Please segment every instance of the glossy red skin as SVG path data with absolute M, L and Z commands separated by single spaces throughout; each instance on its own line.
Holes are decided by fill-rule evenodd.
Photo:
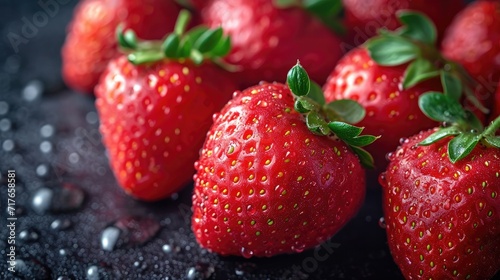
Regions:
M 124 55 L 111 61 L 100 82 L 96 87 L 96 104 L 101 122 L 100 128 L 109 156 L 111 166 L 120 185 L 127 193 L 136 198 L 149 201 L 162 199 L 177 191 L 191 181 L 194 173 L 193 165 L 198 157 L 206 134 L 212 122 L 212 115 L 223 107 L 237 87 L 216 67 L 208 63 L 198 67 L 187 62 L 163 61 L 151 65 L 135 66 L 129 63 Z
M 494 93 L 500 80 L 500 1 L 474 1 L 470 5 L 460 13 L 456 17 L 450 26 L 442 43 L 442 51 L 444 56 L 461 64 L 480 85 L 476 90 L 476 96 L 486 105 L 491 108 Z
M 236 75 L 244 88 L 256 84 L 261 81 L 274 82 L 285 82 L 288 71 L 299 59 L 302 64 L 312 79 L 320 84 L 324 83 L 328 75 L 342 55 L 340 46 L 341 40 L 326 27 L 303 9 L 295 8 L 284 9 L 276 8 L 271 0 L 213 0 L 202 10 L 202 17 L 205 23 L 212 27 L 222 26 L 226 34 L 231 35 L 232 50 L 226 58 L 226 62 L 240 66 L 242 71 Z
M 381 175 L 383 190 L 383 203 L 388 242 L 392 254 L 406 279 L 467 279 L 468 274 L 473 279 L 491 279 L 500 268 L 500 148 L 490 148 L 480 145 L 475 148 L 470 155 L 454 164 L 449 161 L 447 151 L 447 144 L 451 138 L 444 139 L 430 146 L 417 145 L 435 130 L 429 130 L 412 137 L 399 148 L 392 159 L 385 174 L 385 181 Z
M 348 53 L 338 64 L 329 77 L 324 87 L 325 97 L 328 102 L 340 99 L 352 99 L 357 101 L 366 109 L 366 117 L 356 125 L 365 128 L 364 133 L 382 137 L 366 148 L 374 157 L 375 163 L 379 170 L 383 170 L 387 164 L 386 156 L 389 152 L 393 152 L 399 144 L 400 139 L 413 135 L 424 129 L 435 127 L 436 123 L 425 116 L 421 111 L 418 105 L 418 96 L 428 91 L 443 91 L 439 79 L 435 79 L 424 82 L 406 90 L 402 90 L 402 81 L 406 65 L 387 67 L 377 65 L 370 57 L 365 48 L 359 47 Z
M 433 0 L 372 0 L 368 1 L 364 0 L 342 0 L 345 10 L 345 21 L 355 46 L 362 44 L 367 39 L 375 35 L 378 28 L 385 27 L 392 30 L 402 26 L 396 16 L 396 11 L 406 9 L 416 10 L 425 13 L 436 25 L 439 37 L 443 35 L 445 30 L 452 20 L 455 14 L 459 12 L 465 5 L 463 0 L 441 0 L 437 1 Z
M 147 0 L 143 1 L 127 0 L 86 0 L 80 2 L 76 8 L 73 18 L 68 28 L 68 33 L 62 51 L 62 72 L 64 80 L 69 87 L 84 93 L 93 94 L 94 87 L 98 82 L 100 76 L 105 69 L 108 62 L 113 58 L 119 56 L 119 52 L 115 32 L 118 25 L 123 22 L 125 29 L 133 29 L 140 38 L 149 40 L 160 39 L 173 30 L 180 7 L 172 0 Z
M 358 159 L 342 141 L 312 134 L 305 125 L 303 116 L 294 111 L 292 95 L 286 85 L 264 83 L 241 92 L 216 115 L 214 123 L 209 132 L 199 160 L 196 164 L 195 187 L 193 198 L 193 208 L 192 227 L 198 242 L 209 250 L 223 255 L 258 256 L 271 256 L 279 254 L 299 252 L 317 245 L 334 235 L 359 209 L 365 197 L 365 175 Z

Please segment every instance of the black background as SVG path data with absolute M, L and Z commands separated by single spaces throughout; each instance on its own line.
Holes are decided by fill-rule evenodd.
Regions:
M 371 182 L 364 206 L 355 218 L 341 231 L 328 242 L 318 248 L 294 255 L 260 259 L 246 259 L 238 257 L 221 257 L 199 248 L 190 229 L 190 210 L 192 186 L 187 187 L 173 198 L 154 203 L 143 203 L 127 197 L 118 186 L 109 168 L 103 147 L 100 142 L 93 98 L 73 92 L 65 87 L 60 74 L 60 48 L 64 39 L 65 29 L 77 0 L 57 1 L 58 12 L 48 16 L 36 1 L 0 1 L 0 108 L 8 103 L 8 111 L 0 115 L 0 206 L 0 249 L 0 279 L 86 279 L 89 267 L 98 267 L 99 277 L 90 279 L 391 279 L 402 279 L 401 274 L 392 260 L 386 242 L 385 232 L 379 225 L 379 219 L 382 215 L 380 194 L 375 182 Z M 152 219 L 160 225 L 158 233 L 145 244 L 123 243 L 110 252 L 101 249 L 100 236 L 105 228 L 120 218 L 134 216 L 139 220 Z M 75 211 L 38 214 L 31 206 L 31 200 L 36 191 L 43 187 L 58 191 L 64 182 L 71 182 L 84 190 L 85 198 L 82 207 Z M 16 169 L 17 246 L 16 257 L 20 261 L 16 275 L 9 273 L 5 262 L 8 230 L 5 225 L 7 194 L 5 179 L 9 169 Z M 55 231 L 50 225 L 57 219 L 71 222 L 69 228 Z M 44 125 L 51 125 L 55 129 L 53 136 L 45 137 L 41 131 Z M 27 39 L 18 44 L 18 52 L 12 43 L 14 33 Z M 26 21 L 39 24 L 30 32 L 26 33 Z M 49 152 L 42 152 L 40 145 L 53 146 Z M 163 251 L 164 244 L 170 246 L 171 252 Z M 4 149 L 13 142 L 14 149 Z M 46 174 L 40 172 L 44 167 L 48 170 Z

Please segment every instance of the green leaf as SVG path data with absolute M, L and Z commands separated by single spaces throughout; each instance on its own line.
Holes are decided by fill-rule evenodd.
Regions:
M 203 61 L 204 59 L 203 54 L 196 49 L 192 49 L 189 57 L 196 65 L 200 65 Z
M 346 123 L 337 121 L 333 121 L 333 122 L 328 123 L 328 127 L 341 139 L 348 139 L 353 138 L 361 134 L 361 133 L 363 129 Z
M 357 102 L 353 100 L 347 99 L 341 99 L 343 100 L 338 100 L 331 102 L 326 105 L 327 109 L 333 110 L 335 115 L 339 117 L 344 121 L 348 123 L 354 124 L 360 122 L 365 116 L 366 112 L 364 108 Z
M 220 27 L 216 29 L 210 29 L 201 34 L 198 39 L 194 42 L 193 48 L 197 50 L 201 53 L 206 53 L 210 51 L 216 47 L 219 43 L 223 35 L 223 31 L 221 27 Z
M 294 104 L 294 107 L 297 112 L 302 113 L 306 113 L 312 111 L 317 111 L 318 108 L 317 107 L 311 99 L 304 97 L 298 97 Z
M 374 160 L 371 154 L 362 148 L 353 146 L 350 147 L 353 151 L 358 157 L 360 159 L 360 163 L 364 166 L 368 168 L 374 168 Z
M 116 30 L 116 35 L 118 42 L 119 46 L 125 49 L 129 49 L 133 50 L 137 48 L 138 43 L 137 41 L 137 37 L 134 31 L 132 30 L 128 30 L 124 31 L 124 24 L 119 24 Z
M 468 126 L 467 128 L 470 129 L 474 130 L 479 132 L 484 130 L 484 127 L 481 121 L 475 114 L 468 110 L 465 111 L 466 115 L 466 122 Z
M 451 162 L 454 163 L 470 154 L 470 153 L 475 147 L 478 143 L 481 138 L 481 135 L 470 133 L 462 133 L 457 136 L 450 141 L 448 145 L 448 151 L 449 157 Z
M 183 9 L 183 10 L 180 11 L 178 16 L 176 22 L 174 29 L 174 33 L 175 33 L 180 36 L 184 33 L 190 20 L 191 20 L 191 13 L 188 11 Z
M 222 38 L 216 46 L 210 51 L 210 55 L 216 57 L 223 57 L 227 55 L 231 50 L 231 40 L 229 36 L 225 36 L 227 37 Z
M 331 132 L 330 131 L 326 122 L 319 116 L 317 112 L 313 111 L 306 115 L 306 124 L 310 131 L 320 135 L 327 135 Z
M 399 19 L 403 24 L 400 34 L 407 37 L 417 41 L 429 44 L 434 45 L 436 44 L 437 34 L 436 28 L 432 21 L 428 17 L 423 14 L 418 12 L 401 10 L 397 12 L 397 14 Z
M 344 141 L 349 145 L 359 147 L 363 147 L 371 144 L 376 141 L 379 137 L 374 136 L 370 135 L 359 135 L 361 136 L 357 136 L 350 139 L 345 139 Z
M 177 58 L 179 53 L 179 51 L 180 39 L 178 35 L 174 33 L 172 33 L 166 38 L 161 47 L 166 57 L 171 58 Z
M 304 96 L 308 94 L 310 90 L 310 80 L 308 75 L 305 69 L 301 66 L 298 61 L 297 64 L 290 69 L 287 76 L 287 82 L 290 89 L 294 95 L 299 96 Z
M 300 0 L 273 0 L 273 3 L 275 7 L 283 9 L 288 8 L 300 6 Z
M 157 61 L 163 59 L 164 55 L 160 52 L 154 51 L 138 51 L 140 52 L 135 52 L 128 55 L 128 60 L 132 63 L 136 65 L 142 64 L 145 63 L 149 63 Z
M 322 22 L 326 26 L 337 34 L 342 35 L 346 33 L 346 29 L 340 19 L 340 14 L 343 9 L 342 0 L 303 0 L 302 5 L 308 12 L 312 14 Z
M 321 105 L 324 105 L 326 101 L 325 100 L 324 94 L 322 89 L 318 84 L 313 81 L 311 81 L 310 88 L 310 90 L 307 96 L 316 102 Z
M 178 56 L 184 58 L 190 57 L 191 56 L 192 46 L 192 42 L 187 38 L 182 38 L 180 43 Z
M 450 127 L 442 128 L 438 130 L 430 135 L 425 139 L 418 144 L 424 146 L 430 145 L 446 137 L 460 134 L 460 132 L 457 127 L 452 126 Z
M 456 100 L 451 97 L 438 92 L 427 92 L 419 97 L 419 106 L 421 110 L 425 115 L 431 119 L 439 122 L 462 123 L 466 122 L 466 114 L 460 103 Z
M 462 92 L 462 83 L 460 79 L 455 75 L 451 73 L 445 71 L 441 71 L 441 81 L 445 95 L 449 96 L 458 101 L 460 99 Z
M 497 148 L 500 148 L 500 138 L 499 136 L 487 135 L 489 136 L 485 136 L 484 138 L 487 143 Z
M 209 28 L 208 27 L 204 25 L 199 25 L 201 26 L 197 26 L 189 30 L 184 36 L 185 39 L 186 37 L 186 40 L 190 40 L 191 42 L 191 44 L 193 44 L 198 40 L 200 36 L 209 30 Z
M 404 38 L 396 36 L 382 35 L 384 36 L 375 37 L 367 41 L 366 46 L 369 52 L 372 59 L 378 64 L 384 66 L 391 66 L 400 65 L 410 61 L 418 56 L 420 51 L 418 47 L 412 42 Z
M 404 75 L 403 84 L 403 88 L 406 89 L 410 88 L 416 85 L 421 82 L 429 79 L 438 76 L 440 72 L 436 68 L 431 62 L 426 59 L 421 58 L 417 58 L 416 60 L 411 63 L 406 70 Z

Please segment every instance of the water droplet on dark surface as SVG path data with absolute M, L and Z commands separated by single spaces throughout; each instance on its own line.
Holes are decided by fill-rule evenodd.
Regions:
M 113 224 L 104 230 L 101 235 L 101 246 L 104 250 L 111 251 L 115 248 L 120 248 L 120 247 L 141 245 L 147 242 L 156 235 L 160 228 L 160 224 L 157 220 L 150 218 L 130 216 L 129 217 L 125 217 L 118 220 Z
M 87 123 L 92 124 L 96 124 L 98 121 L 98 116 L 96 112 L 92 111 L 87 113 L 85 118 L 87 122 Z
M 42 82 L 38 80 L 34 80 L 29 82 L 28 83 L 22 90 L 22 95 L 23 99 L 29 102 L 33 101 L 41 96 L 44 90 L 44 86 Z
M 9 105 L 8 103 L 4 101 L 0 101 L 0 115 L 4 115 L 8 113 L 9 109 Z
M 4 151 L 9 152 L 13 150 L 15 146 L 14 141 L 10 139 L 8 139 L 3 142 L 2 147 Z
M 141 261 L 135 261 L 133 264 L 136 269 L 143 270 L 147 269 L 147 264 L 145 262 Z
M 66 256 L 67 255 L 67 251 L 64 249 L 60 249 L 59 251 L 59 255 L 64 256 Z
M 215 273 L 215 269 L 212 265 L 205 263 L 197 263 L 195 267 L 191 267 L 187 270 L 186 277 L 186 278 L 190 280 L 199 279 L 208 279 Z
M 99 268 L 96 266 L 92 266 L 88 268 L 86 272 L 87 280 L 99 280 Z
M 39 177 L 43 177 L 47 175 L 48 171 L 48 169 L 47 165 L 43 164 L 39 164 L 41 165 L 38 165 L 36 169 L 36 173 Z
M 68 276 L 60 276 L 56 279 L 59 280 L 71 280 L 74 279 Z
M 71 221 L 68 219 L 57 219 L 53 221 L 50 226 L 52 230 L 64 230 L 70 228 L 72 225 Z
M 379 225 L 382 229 L 386 229 L 387 227 L 386 223 L 385 222 L 385 218 L 383 217 L 382 216 L 379 220 L 378 225 L 379 223 Z
M 163 252 L 168 254 L 172 252 L 173 250 L 173 249 L 172 245 L 168 244 L 166 244 L 162 246 L 162 250 Z
M 42 137 L 47 138 L 53 136 L 55 130 L 53 126 L 49 124 L 45 124 L 47 125 L 43 125 L 40 129 L 40 133 Z
M 79 162 L 80 158 L 81 157 L 77 154 L 79 153 L 71 153 L 68 157 L 68 161 L 73 164 L 75 164 Z
M 35 211 L 41 214 L 45 213 L 46 211 L 59 212 L 66 212 L 75 210 L 79 209 L 82 205 L 85 198 L 85 194 L 82 189 L 72 184 L 68 183 L 63 183 L 61 187 L 58 187 L 51 189 L 44 187 L 38 189 L 32 199 L 32 206 Z
M 50 153 L 52 150 L 52 143 L 48 141 L 44 141 L 40 143 L 40 151 L 43 153 Z
M 16 270 L 15 275 L 19 276 L 24 279 L 51 279 L 51 271 L 44 265 L 39 261 L 35 259 L 26 260 L 20 259 L 15 260 L 15 266 Z
M 33 242 L 38 240 L 39 238 L 39 234 L 37 230 L 30 228 L 31 229 L 26 229 L 21 231 L 19 234 L 19 239 L 25 242 Z
M 0 131 L 1 131 L 5 132 L 10 130 L 12 125 L 11 121 L 9 120 L 11 119 L 4 118 L 0 120 Z
M 251 263 L 246 263 L 246 262 L 244 263 L 239 263 L 235 269 L 235 274 L 238 276 L 242 276 L 246 274 L 254 272 L 256 269 L 257 268 L 255 264 Z

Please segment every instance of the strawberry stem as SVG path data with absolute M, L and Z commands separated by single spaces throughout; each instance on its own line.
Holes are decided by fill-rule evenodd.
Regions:
M 500 129 L 500 116 L 497 117 L 497 118 L 492 121 L 488 127 L 484 130 L 483 135 L 495 135 L 496 131 Z
M 191 19 L 191 15 L 189 11 L 185 10 L 181 10 L 178 16 L 174 29 L 174 33 L 180 36 L 185 33 L 187 26 Z

